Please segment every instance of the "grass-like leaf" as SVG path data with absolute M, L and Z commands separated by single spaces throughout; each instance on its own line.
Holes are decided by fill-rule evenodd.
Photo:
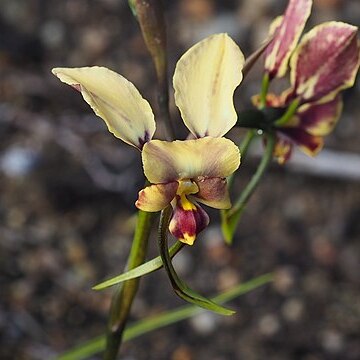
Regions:
M 128 326 L 125 330 L 123 340 L 128 341 L 150 332 L 189 318 L 195 315 L 205 311 L 205 310 L 195 305 L 186 305 L 177 309 L 165 312 L 161 314 L 144 319 Z M 212 301 L 220 303 L 225 303 L 251 291 L 272 281 L 274 276 L 270 273 L 255 278 L 247 282 L 238 285 L 212 298 Z M 104 350 L 105 346 L 105 336 L 98 336 L 71 350 L 70 350 L 57 358 L 59 360 L 80 360 L 88 358 Z
M 107 280 L 97 285 L 92 288 L 94 290 L 102 290 L 125 281 L 139 277 L 155 271 L 159 269 L 163 266 L 163 263 L 160 256 L 159 256 L 135 268 L 124 273 Z M 175 256 L 181 249 L 185 245 L 178 241 L 169 249 L 169 251 L 171 258 Z

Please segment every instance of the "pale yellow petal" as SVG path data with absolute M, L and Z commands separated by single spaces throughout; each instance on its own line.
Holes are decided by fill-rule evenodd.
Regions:
M 106 68 L 94 66 L 95 67 L 71 68 L 56 68 L 52 70 L 53 74 L 57 76 L 61 81 L 71 86 L 80 91 L 84 99 L 91 107 L 95 113 L 105 121 L 110 132 L 125 142 L 141 149 L 144 143 L 151 139 L 155 131 L 155 124 L 153 112 L 149 104 L 141 95 L 134 85 L 122 76 Z
M 179 184 L 175 181 L 165 184 L 157 184 L 148 186 L 143 189 L 139 192 L 138 199 L 135 203 L 136 207 L 144 211 L 152 212 L 156 212 L 161 210 L 168 206 L 175 196 Z
M 226 33 L 211 36 L 203 40 L 192 47 L 181 57 L 176 66 L 173 82 L 175 93 L 175 101 L 181 113 L 184 123 L 196 137 L 210 136 L 215 137 L 221 137 L 235 125 L 237 117 L 233 102 L 233 95 L 234 91 L 241 81 L 243 76 L 241 71 L 245 62 L 244 57 L 240 49 Z
M 199 139 L 169 142 L 157 140 L 153 140 L 145 144 L 142 153 L 143 166 L 145 175 L 151 183 L 166 183 L 171 181 L 187 179 L 193 179 L 199 176 L 210 177 L 226 177 L 233 173 L 239 166 L 240 162 L 240 155 L 238 147 L 230 140 L 225 138 L 218 138 L 207 137 Z

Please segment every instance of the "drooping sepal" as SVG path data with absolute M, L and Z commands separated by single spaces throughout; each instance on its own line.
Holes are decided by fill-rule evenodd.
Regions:
M 293 88 L 293 92 L 289 97 L 300 97 L 303 103 L 316 101 L 327 102 L 335 98 L 339 91 L 353 86 L 360 61 L 360 49 L 357 37 L 357 27 L 345 23 L 332 21 L 316 26 L 304 36 L 294 53 L 290 61 L 291 73 L 291 83 Z
M 173 214 L 169 224 L 169 229 L 172 234 L 180 241 L 189 245 L 193 245 L 197 235 L 209 224 L 209 217 L 207 214 L 200 206 L 189 201 L 185 195 L 180 196 L 178 194 L 173 202 Z
M 278 160 L 281 164 L 287 161 L 291 154 L 292 148 L 292 144 L 296 145 L 306 154 L 313 157 L 322 149 L 324 142 L 323 137 L 317 136 L 312 135 L 305 130 L 299 127 L 295 128 L 287 127 L 289 128 L 281 128 L 278 133 L 279 137 L 275 147 L 274 155 Z
M 276 140 L 275 147 L 274 146 L 273 156 L 277 161 L 280 165 L 282 165 L 290 159 L 292 153 L 293 147 L 293 143 L 284 137 L 278 136 Z
M 125 142 L 142 150 L 143 145 L 151 139 L 155 131 L 155 122 L 153 113 L 149 104 L 141 95 L 134 85 L 122 76 L 104 67 L 93 66 L 95 67 L 69 68 L 54 68 L 52 71 L 61 81 L 73 87 L 81 93 L 84 99 L 90 106 L 96 114 L 104 120 L 110 132 Z
M 265 55 L 265 70 L 268 72 L 270 79 L 277 77 L 282 77 L 286 74 L 289 58 L 294 50 L 304 28 L 307 20 L 311 12 L 312 0 L 290 0 L 284 16 L 276 18 L 270 27 L 270 35 L 273 35 L 273 40 L 266 50 Z

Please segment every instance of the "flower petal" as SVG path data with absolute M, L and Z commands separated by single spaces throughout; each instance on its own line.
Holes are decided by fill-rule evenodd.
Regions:
M 290 159 L 292 153 L 293 145 L 290 141 L 281 137 L 278 137 L 275 146 L 273 153 L 274 158 L 276 158 L 279 164 L 282 165 Z
M 175 101 L 181 113 L 183 121 L 190 131 L 197 137 L 211 136 L 216 137 L 221 137 L 233 127 L 238 119 L 233 103 L 233 93 L 242 80 L 242 69 L 245 61 L 241 50 L 227 34 L 223 33 L 211 36 L 193 46 L 181 57 L 176 66 L 173 80 Z
M 186 179 L 193 179 L 199 176 L 210 177 L 226 177 L 233 173 L 240 165 L 240 154 L 238 148 L 232 141 L 225 138 L 216 138 L 206 137 L 204 138 L 169 142 L 157 140 L 153 140 L 145 144 L 142 153 L 142 158 L 145 175 L 151 183 L 166 183 L 172 181 Z
M 360 49 L 357 37 L 357 27 L 341 22 L 328 22 L 315 27 L 305 35 L 290 61 L 291 73 L 291 83 L 294 88 L 294 92 L 293 96 L 300 96 L 304 102 L 312 102 L 320 100 L 324 102 L 332 100 L 340 90 L 353 86 L 360 61 Z
M 178 186 L 178 182 L 177 181 L 164 184 L 157 184 L 148 186 L 143 189 L 139 192 L 138 199 L 135 203 L 136 207 L 144 211 L 152 212 L 156 212 L 161 210 L 168 206 L 175 197 Z
M 310 134 L 316 136 L 324 136 L 329 134 L 333 130 L 339 119 L 342 111 L 343 105 L 342 100 L 339 94 L 335 99 L 329 102 L 323 104 L 319 104 L 309 105 L 306 104 L 299 108 L 297 115 L 299 118 L 299 125 L 304 129 Z
M 91 107 L 95 113 L 105 121 L 110 132 L 125 142 L 141 149 L 144 143 L 151 139 L 155 131 L 155 124 L 153 112 L 149 104 L 141 95 L 134 85 L 122 76 L 106 68 L 94 66 L 95 67 L 71 68 L 56 68 L 52 70 L 53 74 L 57 76 L 61 81 L 75 88 L 81 92 L 84 99 Z
M 194 242 L 198 233 L 202 231 L 209 223 L 209 218 L 207 214 L 199 205 L 191 203 L 185 196 L 181 197 L 176 195 L 176 200 L 173 206 L 173 214 L 171 220 L 169 224 L 169 229 L 172 234 L 180 241 L 185 243 L 192 246 Z
M 314 156 L 322 149 L 323 145 L 323 138 L 320 136 L 314 136 L 308 133 L 304 130 L 300 128 L 292 128 L 281 128 L 281 134 L 286 136 L 285 137 L 289 140 L 294 143 L 306 154 L 310 156 Z
M 202 203 L 208 206 L 218 209 L 230 209 L 231 205 L 230 199 L 227 186 L 227 182 L 225 178 L 218 178 L 220 177 L 212 178 L 198 177 L 195 181 L 198 186 L 199 190 L 196 194 L 191 196 L 197 201 Z
M 265 69 L 269 74 L 270 78 L 278 77 L 282 77 L 286 74 L 289 58 L 294 50 L 304 28 L 307 20 L 311 12 L 312 0 L 290 0 L 287 8 L 283 17 L 276 18 L 270 27 L 270 34 L 274 33 L 274 38 L 272 42 L 265 51 Z

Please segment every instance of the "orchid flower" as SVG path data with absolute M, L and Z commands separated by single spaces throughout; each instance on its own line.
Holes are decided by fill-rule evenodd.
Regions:
M 153 113 L 149 104 L 141 95 L 133 84 L 120 75 L 104 67 L 64 68 L 56 68 L 52 71 L 60 80 L 78 90 L 97 115 L 104 120 L 110 132 L 125 142 L 141 150 L 144 173 L 151 185 L 140 191 L 136 205 L 141 211 L 158 212 L 171 204 L 174 212 L 169 225 L 170 232 L 182 242 L 192 245 L 198 233 L 208 225 L 209 217 L 197 202 L 219 209 L 226 209 L 231 207 L 225 178 L 235 172 L 240 164 L 240 154 L 237 146 L 230 140 L 222 137 L 236 124 L 237 116 L 233 103 L 233 93 L 242 80 L 242 70 L 244 63 L 244 57 L 240 49 L 227 34 L 216 34 L 205 39 L 191 47 L 180 59 L 176 66 L 173 82 L 175 93 L 175 102 L 181 113 L 184 123 L 196 139 L 165 141 L 152 139 L 156 128 Z
M 270 80 L 275 77 L 283 77 L 290 67 L 290 88 L 286 90 L 279 96 L 272 94 L 267 94 L 265 104 L 261 105 L 260 96 L 253 97 L 253 104 L 259 107 L 263 105 L 267 107 L 284 109 L 286 115 L 274 123 L 274 127 L 277 135 L 277 141 L 274 151 L 274 156 L 278 159 L 279 163 L 283 163 L 289 159 L 294 144 L 309 156 L 315 156 L 323 147 L 323 137 L 331 132 L 335 126 L 342 112 L 342 101 L 340 91 L 353 86 L 360 63 L 360 49 L 357 37 L 357 27 L 345 23 L 332 21 L 318 25 L 304 35 L 299 44 L 297 44 L 311 10 L 312 0 L 290 0 L 284 16 L 276 19 L 270 27 L 270 32 L 275 37 L 265 52 L 265 72 Z

